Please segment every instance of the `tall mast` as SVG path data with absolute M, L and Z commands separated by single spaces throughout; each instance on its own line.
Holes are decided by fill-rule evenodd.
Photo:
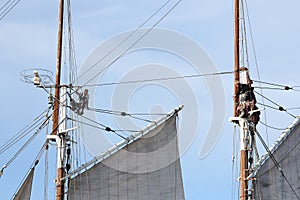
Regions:
M 234 7 L 234 48 L 234 92 L 233 96 L 234 100 L 234 116 L 237 117 L 237 107 L 239 103 L 239 95 L 238 95 L 240 79 L 239 74 L 240 55 L 239 40 L 239 0 L 235 0 Z
M 58 28 L 58 38 L 57 49 L 56 70 L 56 75 L 55 94 L 54 107 L 53 116 L 53 120 L 52 135 L 58 135 L 59 118 L 60 96 L 60 87 L 61 69 L 62 47 L 63 25 L 63 18 L 64 4 L 64 0 L 59 0 L 59 7 Z M 58 161 L 62 159 L 62 163 L 57 163 L 58 167 L 57 167 L 56 188 L 56 200 L 63 200 L 64 198 L 64 181 L 61 181 L 61 178 L 64 177 L 65 173 L 63 162 L 64 155 L 59 155 L 60 153 L 59 153 L 57 157 L 62 156 L 62 158 L 58 158 Z M 59 147 L 58 146 L 58 153 L 59 152 L 59 149 L 63 147 Z M 58 143 L 58 140 L 55 141 Z
M 237 117 L 237 108 L 239 104 L 239 97 L 240 75 L 240 33 L 240 0 L 235 0 L 234 5 L 234 94 L 233 99 L 234 97 L 234 116 Z M 248 175 L 248 154 L 247 145 L 245 139 L 246 141 L 245 135 L 246 137 L 245 131 L 247 131 L 247 123 L 243 120 L 239 120 L 240 132 L 240 200 L 247 200 L 248 198 L 248 183 L 247 179 Z
M 52 135 L 58 134 L 57 133 L 58 128 L 59 122 L 58 124 L 59 109 L 60 89 L 61 68 L 62 48 L 62 39 L 63 19 L 64 0 L 60 0 L 59 12 L 58 27 L 58 38 L 57 49 L 56 68 L 56 73 L 55 92 L 54 107 L 53 116 L 53 120 Z

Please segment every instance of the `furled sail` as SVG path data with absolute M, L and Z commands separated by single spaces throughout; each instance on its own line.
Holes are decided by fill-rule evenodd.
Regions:
M 176 122 L 176 113 L 164 121 L 138 138 L 134 137 L 135 139 L 124 146 L 90 167 L 69 180 L 69 185 L 68 196 L 70 200 L 96 199 L 125 200 L 136 200 L 140 199 L 147 200 L 164 200 L 168 199 L 177 200 L 184 200 L 184 194 L 180 162 L 179 155 Z
M 29 173 L 28 175 L 19 189 L 14 196 L 13 200 L 30 200 L 32 185 L 34 172 L 34 168 L 32 168 Z
M 261 161 L 259 163 L 255 172 L 256 183 L 254 187 L 255 195 L 255 199 L 260 200 L 266 200 L 275 199 L 286 200 L 299 199 L 300 195 L 300 120 L 298 117 L 288 129 L 282 134 L 276 143 L 270 149 L 276 161 L 278 162 L 283 174 L 280 171 L 268 154 L 262 157 Z

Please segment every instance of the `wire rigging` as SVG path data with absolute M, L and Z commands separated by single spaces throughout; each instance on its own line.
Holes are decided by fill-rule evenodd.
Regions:
M 265 104 L 264 104 L 257 102 L 257 104 L 262 105 L 269 108 L 276 110 L 282 111 L 287 110 L 299 110 L 300 108 L 300 107 L 292 107 L 284 108 L 280 106 L 281 107 L 276 107 Z
M 264 123 L 265 122 L 259 121 L 261 124 L 267 127 L 275 130 L 282 131 L 286 130 L 286 128 L 280 128 L 272 126 L 269 125 Z
M 44 192 L 43 199 L 44 200 L 48 200 L 48 190 L 49 174 L 49 150 L 48 152 L 49 148 L 49 144 L 47 143 L 45 143 L 44 146 L 45 150 L 44 165 L 44 189 L 43 194 Z M 49 124 L 47 124 L 46 129 L 46 135 L 49 135 Z
M 35 158 L 30 168 L 26 174 L 23 178 L 14 194 L 12 199 L 13 199 L 21 187 L 25 180 L 27 178 L 31 171 L 35 169 L 35 168 L 38 164 L 41 157 L 45 149 L 45 147 L 46 143 L 45 142 Z
M 9 160 L 2 168 L 0 174 L 1 176 L 3 173 L 4 169 L 8 167 L 26 148 L 33 140 L 46 126 L 49 122 L 49 120 L 51 116 L 48 116 L 46 120 L 44 120 L 44 121 L 38 128 L 34 133 L 22 146 L 13 156 L 13 157 L 9 159 Z
M 240 42 L 241 43 L 240 47 L 241 45 L 241 66 L 250 66 L 249 61 L 248 45 L 247 38 L 246 24 L 245 20 L 245 16 L 244 1 L 241 1 L 241 7 L 242 9 L 240 18 L 241 24 L 241 32 L 242 38 Z
M 127 48 L 125 49 L 126 50 L 114 59 L 103 69 L 99 72 L 97 73 L 89 80 L 82 86 L 84 86 L 91 82 L 94 79 L 100 74 L 101 74 L 113 64 L 127 53 L 133 47 L 138 43 L 147 35 L 165 18 L 168 15 L 182 2 L 182 0 L 178 0 L 175 5 L 172 6 L 160 19 L 139 38 L 132 44 Z
M 149 114 L 143 113 L 127 113 L 123 111 L 116 111 L 103 109 L 95 108 L 89 108 L 89 110 L 96 112 L 107 114 L 116 115 L 126 117 L 124 116 L 128 116 L 135 119 L 141 120 L 147 122 L 151 123 L 154 121 L 149 120 L 139 117 L 136 116 L 148 116 L 153 115 L 151 116 L 156 115 L 167 115 L 166 113 L 162 114 L 164 113 L 153 113 L 155 114 L 147 113 Z
M 188 78 L 194 78 L 210 76 L 227 75 L 232 74 L 235 72 L 233 71 L 223 71 L 225 72 L 220 72 L 204 74 L 197 74 L 181 76 L 173 77 L 166 77 L 149 79 L 137 80 L 133 80 L 118 82 L 105 83 L 85 85 L 85 87 L 96 87 L 107 86 L 125 84 L 143 83 L 148 82 L 165 81 L 172 80 Z
M 238 172 L 237 159 L 235 158 L 238 158 L 238 150 L 237 152 L 238 147 L 237 134 L 236 129 L 236 125 L 234 125 L 233 133 L 233 137 L 232 155 L 232 174 L 231 193 L 231 199 L 234 200 L 236 199 L 236 197 L 238 189 L 237 181 L 236 181 L 238 176 Z
M 255 93 L 267 100 L 277 106 L 278 106 L 278 110 L 283 111 L 290 115 L 291 117 L 296 118 L 296 116 L 292 114 L 285 109 L 283 108 L 285 107 L 283 107 L 274 101 L 259 93 L 255 91 L 254 90 Z
M 300 108 L 300 107 L 289 107 L 291 108 L 286 108 L 286 110 L 299 110 Z
M 74 33 L 73 35 L 72 20 L 71 4 L 70 0 L 67 0 L 67 8 L 68 34 L 68 44 L 69 50 L 68 48 L 69 66 L 69 72 L 70 70 L 69 77 L 69 82 L 74 84 L 75 82 L 76 84 L 77 69 L 77 65 L 75 48 Z
M 255 65 L 256 71 L 258 78 L 259 82 L 261 79 L 261 78 L 259 70 L 259 66 L 256 52 L 256 48 L 253 35 L 252 26 L 249 12 L 247 0 L 245 0 L 242 8 L 246 10 L 246 14 L 248 25 L 250 37 L 252 49 Z M 264 123 L 267 124 L 267 112 L 265 108 L 264 111 Z M 265 133 L 267 138 L 267 142 L 269 145 L 268 129 L 266 126 Z M 262 99 L 262 103 L 265 104 L 264 99 L 265 98 L 260 98 Z M 263 91 L 260 87 L 260 93 L 263 94 Z M 259 83 L 259 86 L 262 87 L 261 83 Z
M 283 169 L 280 166 L 280 165 L 276 159 L 273 154 L 270 150 L 267 145 L 264 141 L 262 137 L 258 131 L 256 130 L 255 132 L 262 144 L 265 149 L 268 153 L 269 156 L 273 162 L 275 166 L 279 171 L 286 182 L 297 199 L 300 200 L 300 199 L 295 190 L 292 186 L 291 184 L 284 173 Z
M 276 110 L 281 110 L 277 107 L 271 106 L 270 105 L 257 102 L 258 105 L 263 105 L 265 107 L 270 108 Z
M 9 149 L 15 144 L 31 132 L 39 126 L 40 126 L 43 119 L 44 119 L 44 115 L 48 113 L 51 107 L 49 107 L 34 119 L 31 123 L 26 126 L 20 131 L 10 139 L 6 142 L 0 147 L 0 155 L 2 154 Z
M 164 4 L 157 10 L 148 18 L 141 24 L 132 32 L 118 44 L 113 48 L 99 60 L 86 71 L 79 76 L 77 77 L 76 81 L 77 81 L 83 76 L 87 73 L 93 68 L 107 57 L 118 48 L 132 36 L 138 31 L 147 23 L 157 14 L 166 6 L 170 3 L 171 0 L 169 0 Z M 103 72 L 105 70 L 104 68 Z
M 89 121 L 94 123 L 102 127 L 99 128 L 102 130 L 104 130 L 108 132 L 125 132 L 123 131 L 130 132 L 139 132 L 135 130 L 122 130 L 112 129 L 108 126 L 106 126 L 94 120 L 84 116 L 80 116 L 88 120 Z M 79 123 L 82 123 L 82 121 L 79 121 Z M 92 124 L 87 124 L 90 125 Z
M 88 123 L 80 121 L 80 120 L 68 117 L 66 118 L 69 120 L 83 124 L 89 126 L 102 130 L 109 132 L 113 132 L 114 133 L 123 139 L 127 140 L 128 139 L 116 132 L 140 132 L 137 130 L 123 130 L 111 129 L 110 127 L 96 121 L 85 116 L 81 115 L 79 115 L 83 118 L 97 125 L 95 125 Z M 130 114 L 123 111 L 116 111 L 104 109 L 90 108 L 88 109 L 95 112 L 98 112 L 108 114 L 123 116 L 128 116 L 134 119 L 141 120 L 149 123 L 153 123 L 153 121 L 142 118 L 137 116 L 143 115 L 152 115 L 150 114 L 140 113 L 136 113 Z M 168 114 L 164 114 L 159 113 L 154 115 L 166 115 Z M 134 115 L 138 115 L 136 116 Z
M 6 2 L 0 9 L 0 20 L 1 20 L 9 14 L 9 12 L 11 12 L 14 7 L 21 1 L 19 0 L 10 0 Z
M 81 123 L 81 124 L 89 126 L 95 128 L 108 132 L 111 132 L 115 134 L 121 138 L 125 140 L 127 140 L 127 138 L 116 132 L 120 131 L 122 130 L 112 130 L 110 127 L 106 126 L 105 128 L 101 127 L 99 127 L 99 125 L 101 126 L 98 122 L 97 125 L 93 125 L 85 122 L 70 118 L 67 119 L 74 121 L 75 122 Z
M 265 84 L 273 86 L 276 86 L 274 87 L 265 87 L 259 86 L 261 87 L 255 87 L 257 88 L 266 89 L 281 90 L 290 90 L 298 92 L 300 92 L 300 90 L 298 89 L 294 89 L 298 87 L 297 86 L 293 86 L 291 87 L 287 85 L 277 84 L 278 83 L 273 83 L 262 81 L 258 81 L 252 80 L 255 82 L 259 83 L 261 86 L 261 84 Z
M 257 88 L 263 90 L 281 90 L 279 91 L 290 90 L 288 89 L 276 87 L 258 87 L 254 86 L 254 88 Z
M 40 118 L 39 120 L 35 122 L 30 126 L 22 132 L 17 135 L 11 139 L 6 142 L 6 143 L 2 145 L 0 150 L 0 154 L 2 154 L 12 147 L 15 144 L 23 138 L 30 133 L 39 126 L 40 126 L 40 123 L 43 118 Z
M 283 88 L 286 90 L 291 90 L 294 88 L 292 87 L 288 87 L 290 86 L 280 84 L 267 82 L 265 81 L 257 80 L 253 80 L 253 82 L 256 82 L 261 84 L 265 84 L 278 87 Z
M 65 68 L 66 72 L 67 75 L 68 73 L 68 77 L 65 78 L 66 82 L 73 83 L 78 83 L 76 82 L 77 72 L 77 64 L 76 57 L 75 44 L 73 28 L 72 21 L 72 15 L 71 2 L 72 1 L 68 0 L 66 2 L 66 16 L 67 20 L 65 21 L 66 23 L 65 30 L 67 33 L 65 45 L 66 45 L 68 49 L 65 53 L 65 56 L 68 57 L 68 64 Z M 71 141 L 79 141 L 78 137 L 77 130 L 72 130 L 71 139 Z M 74 153 L 74 155 L 78 155 L 78 146 L 81 146 L 79 145 L 71 145 Z M 69 115 L 73 118 L 78 119 L 78 117 L 75 113 L 71 112 L 68 112 L 68 116 Z M 72 93 L 72 84 L 68 87 L 68 91 L 67 93 L 68 95 Z M 70 127 L 76 127 L 75 122 L 71 121 L 66 123 L 70 123 Z M 68 106 L 66 102 L 59 102 L 61 106 L 69 107 Z M 73 163 L 73 168 L 78 166 L 78 161 L 77 164 L 75 159 Z M 65 60 L 67 61 L 66 57 Z

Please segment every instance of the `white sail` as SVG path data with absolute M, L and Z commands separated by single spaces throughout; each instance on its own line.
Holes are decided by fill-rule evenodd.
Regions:
M 88 169 L 69 180 L 69 185 L 68 196 L 70 200 L 96 199 L 125 200 L 136 200 L 140 199 L 147 200 L 166 200 L 164 199 L 180 200 L 184 200 L 184 194 L 181 171 L 177 140 L 176 119 L 176 113 L 165 121 L 137 139 L 105 158 Z
M 34 168 L 32 168 L 28 175 L 19 189 L 15 195 L 13 199 L 14 200 L 30 200 L 32 185 L 34 172 Z
M 283 175 L 280 171 L 272 159 L 269 154 L 265 154 L 260 161 L 257 166 L 255 170 L 255 174 L 256 182 L 254 189 L 255 189 L 255 199 L 262 200 L 276 199 L 285 200 L 299 199 L 300 195 L 300 130 L 300 120 L 298 117 L 288 129 L 281 135 L 277 142 L 271 147 L 270 151 L 278 163 L 283 173 Z

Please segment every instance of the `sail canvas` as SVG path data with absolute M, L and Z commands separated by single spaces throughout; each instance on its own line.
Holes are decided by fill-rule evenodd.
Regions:
M 263 200 L 276 199 L 287 200 L 298 199 L 296 195 L 300 196 L 300 132 L 300 122 L 298 117 L 293 124 L 286 132 L 285 131 L 275 144 L 271 150 L 283 173 L 283 175 L 280 171 L 276 166 L 273 161 L 269 156 L 265 156 L 262 160 L 260 166 L 257 171 L 255 178 L 256 178 L 255 191 L 255 199 Z M 284 175 L 286 178 L 285 180 Z
M 177 200 L 184 200 L 184 194 L 177 140 L 176 119 L 175 114 L 166 121 L 133 142 L 127 145 L 120 150 L 89 169 L 69 180 L 69 187 L 68 196 L 70 200 L 95 199 L 104 199 L 135 200 L 139 199 L 148 200 L 172 199 Z
M 34 168 L 32 169 L 31 170 L 21 186 L 15 195 L 13 199 L 14 200 L 30 200 L 32 185 L 34 172 Z

